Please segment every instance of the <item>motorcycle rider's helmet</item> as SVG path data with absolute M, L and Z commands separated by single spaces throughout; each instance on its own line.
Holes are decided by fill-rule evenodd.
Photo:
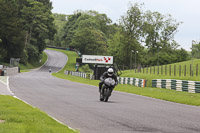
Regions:
M 109 68 L 107 72 L 109 76 L 112 76 L 114 73 L 113 69 L 111 68 Z

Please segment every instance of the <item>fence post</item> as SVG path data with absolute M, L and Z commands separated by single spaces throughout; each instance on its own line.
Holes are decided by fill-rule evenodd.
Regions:
M 151 64 L 150 66 L 150 75 L 151 73 Z
M 138 69 L 137 70 L 139 74 L 140 72 L 140 65 L 138 63 Z
M 163 75 L 163 64 L 161 67 L 161 75 Z
M 174 65 L 174 76 L 176 76 L 176 65 Z
M 154 75 L 155 73 L 155 64 L 154 66 Z
M 143 74 L 144 72 L 144 68 L 145 70 L 144 64 L 142 68 L 143 68 Z
M 167 75 L 167 65 L 165 65 L 165 75 Z
M 148 73 L 148 65 L 146 69 L 147 75 Z
M 196 64 L 196 76 L 198 76 L 198 64 Z
M 157 73 L 159 76 L 159 66 L 157 66 Z
M 185 64 L 184 72 L 184 76 L 186 76 L 186 66 Z
M 181 76 L 181 65 L 179 65 L 179 76 Z
M 190 63 L 190 76 L 192 76 L 192 65 Z
M 169 74 L 171 77 L 171 64 L 169 67 Z

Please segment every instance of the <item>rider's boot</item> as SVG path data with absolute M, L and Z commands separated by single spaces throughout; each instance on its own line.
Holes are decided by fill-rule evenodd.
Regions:
M 101 92 L 102 85 L 100 83 L 99 86 L 99 92 Z

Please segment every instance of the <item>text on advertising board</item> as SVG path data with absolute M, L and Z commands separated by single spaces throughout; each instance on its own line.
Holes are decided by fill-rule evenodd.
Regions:
M 102 56 L 88 55 L 82 55 L 82 63 L 86 63 L 99 64 L 113 64 L 113 56 Z

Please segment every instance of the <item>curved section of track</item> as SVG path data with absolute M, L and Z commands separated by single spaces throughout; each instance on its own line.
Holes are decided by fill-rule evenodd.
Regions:
M 191 133 L 200 132 L 200 107 L 179 104 L 136 95 L 118 92 L 114 92 L 107 103 L 99 101 L 99 97 L 98 88 L 93 86 L 73 82 L 56 78 L 49 74 L 48 69 L 51 68 L 54 72 L 59 70 L 63 67 L 67 60 L 67 57 L 63 54 L 55 51 L 45 50 L 49 57 L 48 61 L 41 69 L 26 73 L 19 74 L 15 76 L 10 76 L 10 88 L 16 96 L 47 113 L 62 122 L 76 129 L 80 130 L 81 133 L 135 133 L 139 132 L 168 133 Z

